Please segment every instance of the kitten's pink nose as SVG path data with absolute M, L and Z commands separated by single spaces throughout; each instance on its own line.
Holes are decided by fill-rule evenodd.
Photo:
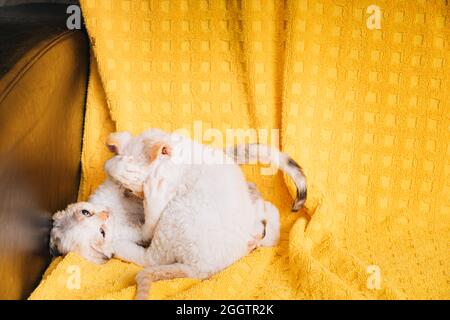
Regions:
M 99 216 L 101 220 L 106 221 L 109 217 L 109 212 L 105 211 L 102 211 L 99 215 Z

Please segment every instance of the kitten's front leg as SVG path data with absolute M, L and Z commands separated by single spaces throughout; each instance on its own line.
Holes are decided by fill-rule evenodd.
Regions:
M 136 244 L 136 243 L 129 241 L 126 240 L 122 241 L 116 241 L 114 244 L 114 254 L 113 252 L 114 257 L 126 261 L 134 263 L 138 265 L 144 266 L 148 265 L 146 254 L 147 249 Z
M 170 185 L 167 179 L 164 178 L 159 172 L 159 166 L 156 165 L 149 177 L 145 182 L 143 187 L 144 195 L 144 210 L 145 222 L 141 229 L 143 238 L 150 240 L 153 236 L 154 231 L 157 224 L 162 213 L 171 199 L 172 199 L 175 194 L 174 190 Z

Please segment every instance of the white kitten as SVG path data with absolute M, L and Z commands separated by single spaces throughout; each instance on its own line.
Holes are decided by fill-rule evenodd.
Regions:
M 144 199 L 145 226 L 153 236 L 152 241 L 148 249 L 122 242 L 116 249 L 116 256 L 148 267 L 137 276 L 138 288 L 137 298 L 147 297 L 151 281 L 178 277 L 207 278 L 225 268 L 247 254 L 249 250 L 249 244 L 269 246 L 276 245 L 279 237 L 279 223 L 278 210 L 268 202 L 253 201 L 241 170 L 237 164 L 221 150 L 215 149 L 192 141 L 187 138 L 152 129 L 137 137 L 133 137 L 128 133 L 111 134 L 108 145 L 117 155 L 106 162 L 105 169 L 110 177 Z M 306 180 L 301 168 L 288 156 L 276 150 L 256 145 L 247 145 L 244 153 L 250 158 L 258 154 L 255 150 L 264 150 L 267 158 L 278 165 L 293 177 L 298 189 L 293 210 L 298 210 L 306 199 Z M 192 156 L 197 153 L 202 154 L 207 163 L 193 163 Z
M 96 263 L 104 263 L 113 256 L 115 243 L 123 241 L 141 244 L 149 241 L 150 237 L 141 231 L 144 219 L 142 200 L 136 197 L 110 179 L 106 179 L 89 198 L 87 202 L 81 202 L 69 205 L 65 210 L 59 211 L 53 215 L 53 226 L 50 237 L 50 247 L 53 253 L 65 254 L 71 251 L 75 252 L 90 261 Z

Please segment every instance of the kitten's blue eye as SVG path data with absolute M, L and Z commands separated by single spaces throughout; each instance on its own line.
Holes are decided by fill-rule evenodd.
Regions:
M 99 230 L 103 238 L 105 238 L 105 232 L 103 228 L 100 228 Z
M 88 217 L 92 216 L 92 214 L 87 210 L 83 209 L 81 212 L 81 214 Z

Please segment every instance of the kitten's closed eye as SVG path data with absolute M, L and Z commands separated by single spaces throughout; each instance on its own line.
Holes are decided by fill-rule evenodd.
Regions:
M 125 188 L 123 193 L 126 198 L 130 198 L 130 197 L 134 196 L 132 191 L 129 189 Z
M 125 198 L 131 198 L 139 200 L 142 200 L 143 198 L 143 194 L 136 193 L 131 190 L 127 188 L 125 188 L 123 194 Z
M 106 234 L 103 228 L 100 228 L 99 230 L 103 238 L 105 238 Z

